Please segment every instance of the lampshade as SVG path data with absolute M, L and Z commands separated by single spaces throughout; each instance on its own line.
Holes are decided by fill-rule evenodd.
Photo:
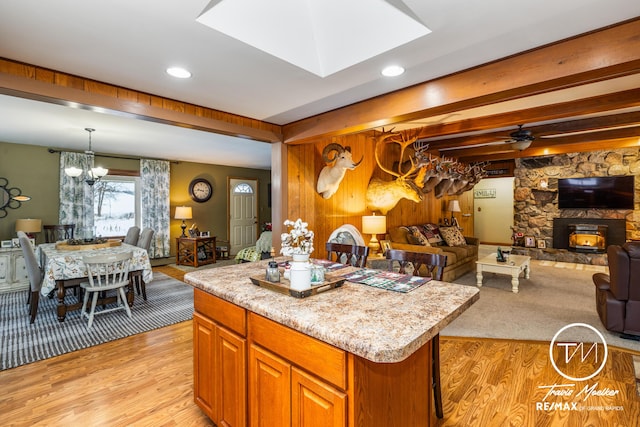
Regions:
M 42 226 L 42 219 L 17 219 L 15 229 L 17 231 L 22 231 L 26 233 L 37 233 L 41 232 Z
M 374 215 L 370 216 L 362 216 L 362 229 L 363 233 L 368 234 L 379 234 L 386 233 L 386 216 L 377 216 Z
M 458 200 L 451 200 L 450 202 L 449 200 L 447 211 L 452 212 L 459 212 L 461 211 L 460 206 Z
M 192 209 L 191 207 L 181 206 L 177 206 L 175 212 L 175 219 L 192 219 Z

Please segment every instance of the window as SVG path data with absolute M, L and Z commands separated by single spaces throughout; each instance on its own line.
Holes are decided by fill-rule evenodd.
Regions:
M 250 194 L 253 193 L 253 189 L 249 184 L 245 183 L 240 183 L 233 189 L 234 193 L 246 193 Z
M 130 226 L 140 225 L 140 181 L 139 177 L 122 176 L 106 176 L 95 183 L 94 188 L 94 223 L 96 236 L 106 237 L 125 236 Z

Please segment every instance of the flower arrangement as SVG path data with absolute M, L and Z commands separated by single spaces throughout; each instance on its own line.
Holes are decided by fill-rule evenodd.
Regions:
M 281 233 L 281 248 L 280 253 L 286 256 L 291 256 L 295 254 L 310 254 L 314 251 L 313 244 L 314 232 L 307 229 L 309 223 L 303 222 L 300 218 L 295 221 L 287 220 L 283 223 L 286 227 L 292 227 L 288 233 Z

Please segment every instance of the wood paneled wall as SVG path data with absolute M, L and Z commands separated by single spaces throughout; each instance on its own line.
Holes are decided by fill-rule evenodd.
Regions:
M 322 258 L 327 256 L 324 245 L 333 230 L 345 224 L 351 224 L 362 230 L 361 217 L 373 213 L 366 207 L 365 194 L 369 181 L 373 176 L 386 180 L 391 180 L 391 176 L 383 172 L 376 164 L 374 150 L 374 141 L 370 132 L 320 140 L 309 144 L 287 145 L 288 179 L 287 195 L 288 199 L 288 218 L 293 220 L 300 218 L 308 222 L 310 228 L 315 234 L 315 257 Z M 418 203 L 403 199 L 387 215 L 387 229 L 401 225 L 411 225 L 429 222 L 438 223 L 441 218 L 449 217 L 450 213 L 445 211 L 449 199 L 459 199 L 462 212 L 455 214 L 465 235 L 473 236 L 473 199 L 472 190 L 460 196 L 436 199 L 433 193 L 426 194 L 422 202 Z M 338 191 L 330 199 L 324 199 L 316 191 L 317 178 L 321 170 L 325 165 L 322 159 L 322 151 L 328 144 L 333 142 L 350 147 L 355 161 L 364 156 L 362 163 L 354 170 L 347 171 Z M 386 167 L 391 167 L 398 154 L 393 155 L 393 148 L 384 152 L 383 160 Z M 370 235 L 364 235 L 365 243 L 369 243 Z M 461 214 L 472 214 L 465 217 Z

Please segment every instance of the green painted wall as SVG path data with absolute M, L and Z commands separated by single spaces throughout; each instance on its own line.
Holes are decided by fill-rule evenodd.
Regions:
M 268 206 L 268 185 L 271 179 L 269 170 L 242 168 L 186 162 L 171 162 L 171 189 L 170 193 L 171 215 L 173 217 L 176 206 L 192 206 L 194 219 L 186 222 L 190 224 L 195 221 L 201 231 L 209 231 L 220 239 L 227 239 L 228 214 L 227 209 L 227 178 L 244 178 L 257 179 L 259 186 L 259 223 L 271 221 L 271 210 Z M 47 147 L 0 142 L 0 176 L 9 180 L 9 187 L 21 188 L 23 194 L 31 196 L 31 200 L 23 203 L 19 209 L 8 209 L 6 217 L 0 219 L 0 240 L 7 240 L 16 237 L 15 228 L 15 219 L 26 218 L 41 218 L 44 224 L 58 224 L 59 153 L 50 154 Z M 193 178 L 206 178 L 213 184 L 214 193 L 210 200 L 204 203 L 196 203 L 189 197 L 188 190 L 189 184 Z M 96 156 L 96 164 L 112 169 L 139 170 L 139 161 L 130 159 L 116 159 Z M 170 229 L 172 256 L 175 252 L 175 238 L 181 234 L 180 220 L 172 220 Z M 39 234 L 36 242 L 43 243 L 43 237 Z

